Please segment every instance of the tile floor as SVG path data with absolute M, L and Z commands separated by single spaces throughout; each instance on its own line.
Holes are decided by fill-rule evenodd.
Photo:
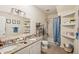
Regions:
M 46 49 L 42 49 L 42 54 L 68 54 L 64 49 L 58 46 L 54 45 L 50 46 L 46 51 Z

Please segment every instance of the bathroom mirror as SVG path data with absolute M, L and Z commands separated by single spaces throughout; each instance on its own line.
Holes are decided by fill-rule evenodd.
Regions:
M 18 27 L 13 27 L 13 31 L 14 33 L 18 33 Z

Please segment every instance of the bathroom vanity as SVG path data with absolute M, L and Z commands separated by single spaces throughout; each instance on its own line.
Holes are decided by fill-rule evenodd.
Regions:
M 5 47 L 5 46 L 3 48 L 0 48 L 0 52 L 1 54 L 40 54 L 41 53 L 41 40 L 42 40 L 42 36 L 39 37 L 33 37 L 33 38 L 30 38 L 30 39 L 28 38 L 29 39 L 25 38 L 26 37 L 26 35 L 19 35 L 20 36 L 12 37 L 13 40 L 15 38 L 15 39 L 19 37 L 19 39 L 22 39 L 23 40 L 23 39 L 27 39 L 21 42 L 18 41 L 18 42 L 16 41 L 16 43 L 12 45 L 8 46 Z M 8 37 L 8 39 L 11 39 L 11 37 L 10 38 Z M 22 39 L 22 38 L 24 38 Z
M 24 47 L 20 50 L 16 51 L 15 54 L 40 54 L 41 52 L 41 40 L 40 39 L 34 42 L 32 42 L 30 43 L 29 41 L 27 45 L 23 45 Z

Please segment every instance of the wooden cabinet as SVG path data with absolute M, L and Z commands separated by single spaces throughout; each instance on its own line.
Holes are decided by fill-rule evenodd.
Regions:
M 77 50 L 78 46 L 77 41 L 78 43 L 77 38 L 74 42 L 74 53 L 77 53 L 78 52 L 78 48 Z
M 74 52 L 75 54 L 79 54 L 79 40 L 76 39 L 74 42 Z
M 31 48 L 27 47 L 15 53 L 16 54 L 29 54 L 29 49 Z
M 40 54 L 41 52 L 41 41 L 42 40 L 38 41 L 27 47 L 15 53 L 16 54 Z
M 30 46 L 30 54 L 40 54 L 41 52 L 41 41 L 39 41 L 35 43 Z
M 77 45 L 78 55 L 79 53 L 79 39 Z

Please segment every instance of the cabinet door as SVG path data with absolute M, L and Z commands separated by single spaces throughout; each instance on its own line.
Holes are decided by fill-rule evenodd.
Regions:
M 5 30 L 6 26 L 5 28 L 6 21 L 6 18 L 1 16 L 0 17 L 0 35 L 4 35 L 5 34 Z
M 78 46 L 77 42 L 77 38 L 74 42 L 74 53 L 78 53 L 78 47 L 76 46 Z
M 78 55 L 79 53 L 79 39 L 77 43 Z
M 16 54 L 29 54 L 29 47 L 27 47 L 15 53 Z
M 30 54 L 40 54 L 41 52 L 41 41 L 39 41 L 35 43 L 30 46 Z

